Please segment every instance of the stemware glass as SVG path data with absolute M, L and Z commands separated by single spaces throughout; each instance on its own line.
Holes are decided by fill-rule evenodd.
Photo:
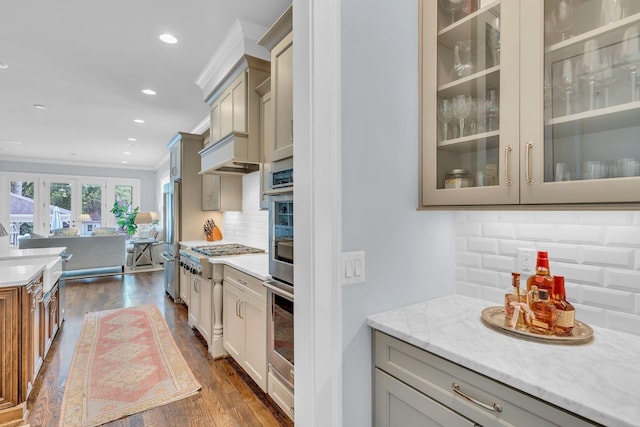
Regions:
M 455 14 L 465 6 L 466 0 L 439 0 L 439 4 L 440 8 L 446 12 L 451 14 L 451 24 L 455 23 Z
M 632 101 L 637 101 L 636 84 L 636 76 L 638 67 L 640 64 L 640 41 L 638 37 L 638 30 L 636 26 L 631 26 L 625 30 L 623 38 L 620 47 L 620 52 L 618 60 L 618 64 L 630 72 L 631 86 Z
M 565 115 L 569 115 L 572 114 L 571 102 L 573 97 L 576 93 L 577 81 L 576 79 L 573 65 L 570 59 L 565 59 L 561 64 L 561 71 L 554 80 L 554 86 L 558 88 L 562 92 L 560 92 L 565 98 L 566 102 L 565 111 Z
M 560 33 L 562 41 L 567 39 L 567 32 L 574 26 L 576 19 L 575 0 L 560 0 L 551 15 L 550 23 L 554 30 Z
M 601 7 L 601 25 L 606 25 L 617 21 L 624 18 L 628 15 L 629 8 L 629 4 L 628 0 L 602 0 Z
M 460 137 L 464 137 L 464 120 L 469 114 L 471 110 L 471 97 L 463 95 L 457 95 L 453 100 L 452 104 L 454 117 L 459 120 Z
M 486 115 L 488 120 L 487 127 L 487 131 L 494 131 L 498 129 L 498 120 L 499 110 L 498 99 L 496 91 L 492 89 L 488 91 L 487 100 L 486 98 L 485 105 Z
M 595 88 L 596 79 L 602 70 L 603 63 L 601 59 L 599 45 L 596 39 L 592 39 L 585 42 L 584 51 L 580 62 L 578 62 L 576 74 L 588 84 L 589 88 L 589 110 L 594 110 Z
M 443 141 L 448 139 L 448 124 L 453 118 L 453 111 L 451 103 L 449 99 L 440 99 L 438 107 L 438 120 L 443 124 L 442 131 L 442 139 Z
M 473 55 L 474 57 L 473 51 L 472 42 L 460 41 L 455 44 L 453 52 L 454 62 L 453 70 L 455 75 L 458 77 L 464 77 L 474 73 Z
M 601 71 L 597 74 L 596 79 L 598 85 L 604 87 L 604 106 L 607 107 L 609 106 L 609 88 L 617 79 L 617 69 L 613 67 L 613 63 L 612 56 L 610 51 L 606 51 L 601 54 L 602 62 Z

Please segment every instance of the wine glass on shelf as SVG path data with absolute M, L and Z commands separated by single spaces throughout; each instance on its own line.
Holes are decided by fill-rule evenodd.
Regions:
M 554 86 L 560 90 L 561 95 L 563 95 L 566 101 L 565 110 L 565 115 L 569 115 L 573 113 L 571 107 L 572 99 L 577 93 L 576 89 L 577 83 L 573 65 L 570 59 L 566 59 L 560 64 L 561 68 L 560 72 L 554 80 Z
M 446 12 L 451 14 L 451 24 L 455 23 L 455 14 L 459 11 L 465 6 L 466 0 L 439 0 L 439 4 L 440 8 Z
M 454 64 L 453 68 L 454 74 L 458 77 L 463 77 L 471 75 L 474 71 L 473 56 L 473 49 L 471 41 L 459 41 L 455 44 L 453 52 Z
M 601 25 L 606 25 L 617 21 L 624 18 L 628 15 L 629 7 L 629 0 L 602 0 L 601 5 Z
M 438 104 L 438 119 L 442 124 L 442 140 L 444 141 L 448 139 L 448 123 L 452 121 L 453 117 L 453 113 L 451 101 L 448 99 L 439 99 Z
M 471 96 L 459 95 L 453 99 L 452 104 L 453 114 L 455 118 L 459 120 L 459 127 L 460 131 L 459 136 L 462 137 L 464 136 L 464 120 L 469 114 L 471 110 Z
M 598 74 L 596 78 L 598 85 L 604 87 L 604 106 L 607 107 L 609 106 L 609 88 L 617 79 L 617 69 L 613 66 L 613 62 L 612 58 L 611 51 L 604 51 L 601 56 L 602 58 L 602 63 L 601 70 Z
M 617 64 L 630 72 L 631 86 L 632 102 L 637 100 L 636 85 L 636 76 L 638 68 L 640 64 L 640 43 L 637 26 L 631 26 L 625 30 L 623 39 L 620 45 L 620 52 Z
M 576 21 L 576 5 L 575 0 L 559 0 L 550 17 L 550 26 L 556 31 L 560 33 L 560 40 L 562 41 L 568 38 L 567 32 L 573 27 Z
M 488 123 L 487 124 L 487 131 L 491 132 L 497 130 L 499 126 L 498 123 L 499 107 L 498 102 L 498 98 L 496 90 L 492 89 L 488 91 L 487 98 L 485 102 L 485 109 Z
M 580 61 L 578 62 L 576 74 L 588 84 L 589 88 L 589 110 L 594 110 L 595 90 L 595 86 L 597 78 L 601 71 L 603 65 L 600 54 L 600 49 L 597 40 L 592 39 L 585 42 L 583 55 Z

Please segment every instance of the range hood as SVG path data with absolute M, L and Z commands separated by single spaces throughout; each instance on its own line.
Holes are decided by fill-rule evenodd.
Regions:
M 201 159 L 201 169 L 199 174 L 245 174 L 259 170 L 260 164 L 253 160 L 250 151 L 249 134 L 233 132 L 228 135 L 217 142 L 205 148 L 199 152 Z

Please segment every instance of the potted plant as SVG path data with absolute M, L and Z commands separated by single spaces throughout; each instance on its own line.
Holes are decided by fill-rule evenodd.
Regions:
M 116 216 L 118 225 L 122 231 L 128 232 L 127 233 L 130 238 L 136 233 L 137 229 L 137 224 L 135 224 L 135 217 L 139 210 L 139 206 L 130 211 L 129 206 L 121 205 L 116 201 L 113 207 L 110 212 Z

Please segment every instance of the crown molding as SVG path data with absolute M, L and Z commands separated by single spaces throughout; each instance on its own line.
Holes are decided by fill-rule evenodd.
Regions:
M 258 45 L 263 46 L 270 51 L 287 35 L 293 31 L 293 6 L 289 6 L 270 28 L 266 31 L 262 37 L 257 41 Z
M 235 71 L 237 73 L 238 65 L 245 61 L 245 57 L 249 56 L 261 59 L 266 61 L 270 61 L 270 52 L 265 48 L 256 43 L 266 31 L 266 28 L 258 24 L 242 19 L 236 19 L 230 30 L 219 47 L 210 59 L 205 67 L 196 79 L 195 82 L 203 92 L 203 99 L 205 102 L 210 99 L 212 94 L 218 89 L 220 85 L 226 81 L 229 74 Z

